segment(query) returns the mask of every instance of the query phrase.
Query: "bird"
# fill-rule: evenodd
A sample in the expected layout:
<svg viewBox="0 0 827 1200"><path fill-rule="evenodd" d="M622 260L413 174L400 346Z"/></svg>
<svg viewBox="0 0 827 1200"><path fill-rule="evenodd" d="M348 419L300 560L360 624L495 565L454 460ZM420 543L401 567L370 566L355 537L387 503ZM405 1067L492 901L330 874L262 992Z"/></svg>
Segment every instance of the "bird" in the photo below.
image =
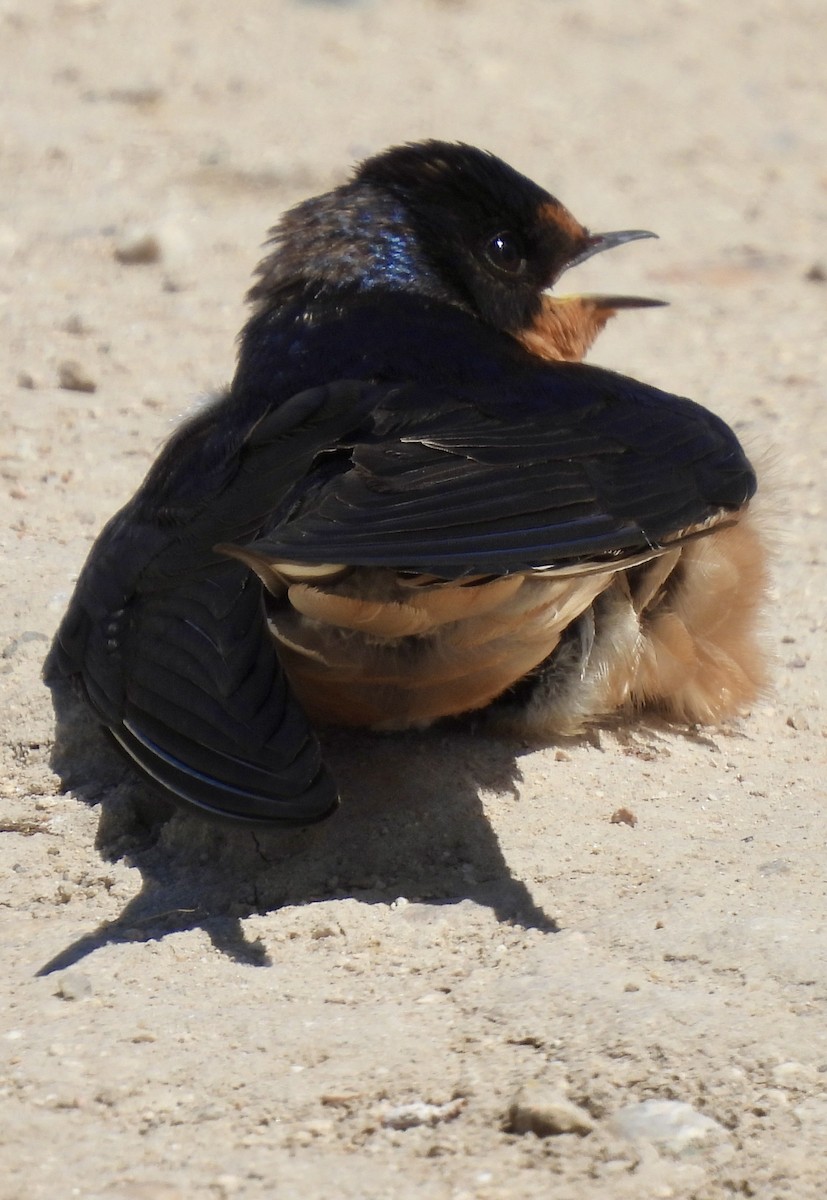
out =
<svg viewBox="0 0 827 1200"><path fill-rule="evenodd" d="M712 411L688 399L581 361L602 329L619 312L661 303L637 296L558 293L560 276L597 253L654 235L644 229L592 234L553 195L491 153L466 144L431 140L394 146L359 163L345 183L292 207L276 225L254 278L233 381L176 429L133 497L105 526L90 552L46 663L46 682L69 679L134 765L173 798L210 814L252 824L307 824L327 817L338 806L338 789L323 759L318 732L330 725L394 731L468 717L477 731L548 743L611 716L651 709L676 722L716 722L744 710L764 685L764 664L758 631L767 557L754 509L757 475L732 429Z"/></svg>

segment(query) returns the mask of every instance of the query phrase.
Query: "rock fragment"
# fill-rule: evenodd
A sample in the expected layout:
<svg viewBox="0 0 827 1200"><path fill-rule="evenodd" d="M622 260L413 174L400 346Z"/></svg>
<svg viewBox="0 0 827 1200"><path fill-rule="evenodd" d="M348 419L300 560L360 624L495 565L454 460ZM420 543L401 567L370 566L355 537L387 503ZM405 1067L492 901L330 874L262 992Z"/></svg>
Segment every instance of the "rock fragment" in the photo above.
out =
<svg viewBox="0 0 827 1200"><path fill-rule="evenodd" d="M161 240L156 233L148 229L135 229L125 234L115 247L114 254L117 261L125 265L145 265L159 262L163 256Z"/></svg>
<svg viewBox="0 0 827 1200"><path fill-rule="evenodd" d="M653 1099L625 1106L614 1113L609 1119L608 1124L612 1132L630 1141L643 1141L652 1143L659 1149L678 1155L694 1150L704 1143L719 1143L728 1140L728 1133L719 1123L682 1101Z"/></svg>
<svg viewBox="0 0 827 1200"><path fill-rule="evenodd" d="M522 1086L511 1102L508 1112L507 1127L509 1131L518 1134L534 1133L538 1138L569 1133L585 1136L594 1129L594 1121L587 1111L574 1103L558 1088L535 1081Z"/></svg>
<svg viewBox="0 0 827 1200"><path fill-rule="evenodd" d="M467 1103L464 1097L457 1097L443 1104L437 1104L421 1101L385 1108L380 1115L380 1122L383 1127L398 1130L405 1130L421 1126L433 1126L457 1118Z"/></svg>
<svg viewBox="0 0 827 1200"><path fill-rule="evenodd" d="M56 987L55 996L68 1001L79 1000L92 994L92 987L90 979L85 975L76 971L68 971L63 973Z"/></svg>
<svg viewBox="0 0 827 1200"><path fill-rule="evenodd" d="M97 382L92 376L87 367L77 360L63 360L58 367L58 379L59 385L62 389L87 393L94 393L97 389Z"/></svg>

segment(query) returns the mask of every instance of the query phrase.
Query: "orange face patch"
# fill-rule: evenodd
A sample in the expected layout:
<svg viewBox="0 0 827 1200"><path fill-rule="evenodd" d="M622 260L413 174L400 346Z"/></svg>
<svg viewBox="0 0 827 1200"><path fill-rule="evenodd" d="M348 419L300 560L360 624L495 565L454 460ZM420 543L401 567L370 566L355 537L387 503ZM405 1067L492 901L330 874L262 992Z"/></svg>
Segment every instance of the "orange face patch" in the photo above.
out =
<svg viewBox="0 0 827 1200"><path fill-rule="evenodd" d="M565 206L558 201L552 200L539 205L538 214L541 223L551 225L560 230L574 242L580 242L588 237L588 230L578 222Z"/></svg>
<svg viewBox="0 0 827 1200"><path fill-rule="evenodd" d="M581 361L598 335L615 312L613 308L601 305L595 298L584 296L554 297L544 294L541 307L530 326L516 334L517 338L530 353L551 361Z"/></svg>

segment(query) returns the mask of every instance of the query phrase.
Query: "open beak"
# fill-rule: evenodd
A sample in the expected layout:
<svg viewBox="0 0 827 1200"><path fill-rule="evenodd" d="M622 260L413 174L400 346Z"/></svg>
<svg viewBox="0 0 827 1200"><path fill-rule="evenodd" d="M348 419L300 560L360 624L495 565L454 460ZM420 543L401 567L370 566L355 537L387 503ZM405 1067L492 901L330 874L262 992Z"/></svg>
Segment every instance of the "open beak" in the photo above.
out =
<svg viewBox="0 0 827 1200"><path fill-rule="evenodd" d="M551 361L582 361L598 334L619 310L663 306L666 302L658 299L624 295L591 293L567 295L556 295L550 286L545 289L540 306L529 326L517 336L529 352ZM586 235L584 248L570 260L564 269L579 264L597 253L628 242L657 236L649 231L633 230Z"/></svg>
<svg viewBox="0 0 827 1200"><path fill-rule="evenodd" d="M585 261L594 255L632 241L658 237L653 232L641 230L627 230L597 234L588 235L585 248L567 263L566 270Z"/></svg>
<svg viewBox="0 0 827 1200"><path fill-rule="evenodd" d="M653 232L642 230L628 230L588 235L585 248L568 262L564 270L568 270L597 254L632 241L658 237ZM612 313L622 309L656 307L666 305L666 301L642 297L592 294L581 294L571 299L576 299L592 309ZM559 296L560 301L568 298Z"/></svg>

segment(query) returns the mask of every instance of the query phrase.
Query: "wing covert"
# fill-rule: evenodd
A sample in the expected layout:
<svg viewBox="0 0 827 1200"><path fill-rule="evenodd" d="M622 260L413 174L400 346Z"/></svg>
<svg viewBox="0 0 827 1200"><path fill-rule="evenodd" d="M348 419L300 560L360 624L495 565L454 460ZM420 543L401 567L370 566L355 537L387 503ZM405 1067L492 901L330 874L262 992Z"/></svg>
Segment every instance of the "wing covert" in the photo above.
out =
<svg viewBox="0 0 827 1200"><path fill-rule="evenodd" d="M740 507L754 491L754 475L734 434L715 416L696 404L599 369L576 364L549 364L518 377L513 394L482 390L472 397L418 384L390 386L372 411L372 430L326 475L315 471L299 482L263 534L248 545L261 557L309 564L330 562L428 572L449 578L464 574L505 573L657 545L723 509Z"/></svg>

